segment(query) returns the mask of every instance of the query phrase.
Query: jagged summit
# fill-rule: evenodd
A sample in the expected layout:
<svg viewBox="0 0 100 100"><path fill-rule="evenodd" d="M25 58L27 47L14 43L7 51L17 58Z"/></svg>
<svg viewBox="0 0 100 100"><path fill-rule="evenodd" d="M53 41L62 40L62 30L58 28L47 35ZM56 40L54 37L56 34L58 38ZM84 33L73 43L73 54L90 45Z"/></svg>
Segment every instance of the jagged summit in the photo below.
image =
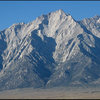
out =
<svg viewBox="0 0 100 100"><path fill-rule="evenodd" d="M57 11L59 12L63 12L64 13L63 9L58 9Z"/></svg>
<svg viewBox="0 0 100 100"><path fill-rule="evenodd" d="M69 15L71 14L67 14L62 10L64 9L58 9L60 10L56 10L55 13L62 14L64 14L68 16ZM52 13L52 12L51 11L51 13Z"/></svg>
<svg viewBox="0 0 100 100"><path fill-rule="evenodd" d="M33 21L34 24L34 21L38 20L43 21L41 20L46 19L50 17L53 17L58 18L56 17L62 18L66 18L64 17L68 16L72 18L73 17L69 14L67 14L61 9L57 10L53 12L51 12L49 13L44 15L44 14L36 18L37 19ZM11 27L17 26L18 25L22 25L26 23L23 22L21 23L17 23L12 25ZM27 24L33 23L31 22Z"/></svg>
<svg viewBox="0 0 100 100"><path fill-rule="evenodd" d="M61 10L61 9L39 17L35 20L31 22L26 24L22 23L14 24L10 27L0 32L0 90L11 89L19 88L32 87L36 88L43 87L66 86L96 86L100 85L100 53L99 55L100 47L100 24L99 17L96 17L99 19L93 18L88 18L81 21L75 21L70 14L65 14L63 10Z"/></svg>

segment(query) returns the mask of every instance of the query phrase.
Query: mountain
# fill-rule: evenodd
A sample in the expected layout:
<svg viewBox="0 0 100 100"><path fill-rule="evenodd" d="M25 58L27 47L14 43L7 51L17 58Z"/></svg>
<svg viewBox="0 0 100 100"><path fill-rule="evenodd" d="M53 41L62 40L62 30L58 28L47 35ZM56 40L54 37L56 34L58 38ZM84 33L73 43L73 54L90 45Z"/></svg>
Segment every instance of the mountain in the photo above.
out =
<svg viewBox="0 0 100 100"><path fill-rule="evenodd" d="M92 18L86 18L81 21L77 21L69 14L64 13L64 11L60 9L54 12L49 13L49 14L38 17L33 21L27 24L23 23L14 24L10 27L0 32L0 90L12 89L19 88L33 87L34 88L47 87L72 86L80 86L84 87L91 86L100 86L100 52L99 54L100 48L100 16L95 16Z"/></svg>

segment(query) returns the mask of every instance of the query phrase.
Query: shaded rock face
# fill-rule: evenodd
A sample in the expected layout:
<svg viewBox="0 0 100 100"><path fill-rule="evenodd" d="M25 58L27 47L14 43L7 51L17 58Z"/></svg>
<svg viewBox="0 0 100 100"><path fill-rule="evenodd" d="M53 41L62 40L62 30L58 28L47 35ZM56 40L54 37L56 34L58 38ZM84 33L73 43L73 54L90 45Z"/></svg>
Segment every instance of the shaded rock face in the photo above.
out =
<svg viewBox="0 0 100 100"><path fill-rule="evenodd" d="M75 21L70 14L66 14L62 11L64 10L58 10L45 15L43 15L37 18L32 22L27 24L23 23L14 24L10 27L0 32L0 90L12 89L19 88L32 87L37 88L44 87L67 86L85 86L83 87L90 86L99 86L100 84L100 28L99 30L100 24L100 17L96 16L92 18L85 19L81 21Z"/></svg>
<svg viewBox="0 0 100 100"><path fill-rule="evenodd" d="M3 59L2 55L4 51L7 47L7 45L5 41L4 40L4 35L2 34L0 34L1 35L0 40L0 70L2 70L3 66L2 62L3 64Z"/></svg>

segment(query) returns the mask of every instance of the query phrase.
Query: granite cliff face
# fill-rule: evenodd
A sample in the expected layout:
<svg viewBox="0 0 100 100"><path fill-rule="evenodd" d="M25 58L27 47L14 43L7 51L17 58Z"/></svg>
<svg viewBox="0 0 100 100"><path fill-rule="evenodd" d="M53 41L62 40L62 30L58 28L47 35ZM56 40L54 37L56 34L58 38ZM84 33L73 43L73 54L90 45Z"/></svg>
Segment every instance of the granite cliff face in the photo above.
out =
<svg viewBox="0 0 100 100"><path fill-rule="evenodd" d="M32 22L27 24L23 23L14 24L10 27L0 32L0 90L17 88L32 87L36 88L43 87L65 86L90 86L99 85L100 83L100 16L96 16L92 18L88 18L81 20L83 21L78 21L74 20L72 16L63 12L63 10L58 10L45 15L43 15L37 18Z"/></svg>

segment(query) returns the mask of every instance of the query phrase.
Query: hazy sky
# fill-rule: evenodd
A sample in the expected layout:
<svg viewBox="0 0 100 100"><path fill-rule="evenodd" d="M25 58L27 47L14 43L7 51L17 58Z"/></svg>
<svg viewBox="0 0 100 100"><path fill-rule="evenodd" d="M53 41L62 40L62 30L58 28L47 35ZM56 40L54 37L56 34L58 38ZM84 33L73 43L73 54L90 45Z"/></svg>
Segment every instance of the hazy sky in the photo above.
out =
<svg viewBox="0 0 100 100"><path fill-rule="evenodd" d="M59 9L63 9L65 13L68 13L72 15L74 19L79 20L83 19L84 18L92 17L96 15L100 15L100 1L0 1L0 30L2 30L10 26L15 23L21 22L25 22L26 23L32 21L37 17L43 14L46 14L50 12L55 11Z"/></svg>

